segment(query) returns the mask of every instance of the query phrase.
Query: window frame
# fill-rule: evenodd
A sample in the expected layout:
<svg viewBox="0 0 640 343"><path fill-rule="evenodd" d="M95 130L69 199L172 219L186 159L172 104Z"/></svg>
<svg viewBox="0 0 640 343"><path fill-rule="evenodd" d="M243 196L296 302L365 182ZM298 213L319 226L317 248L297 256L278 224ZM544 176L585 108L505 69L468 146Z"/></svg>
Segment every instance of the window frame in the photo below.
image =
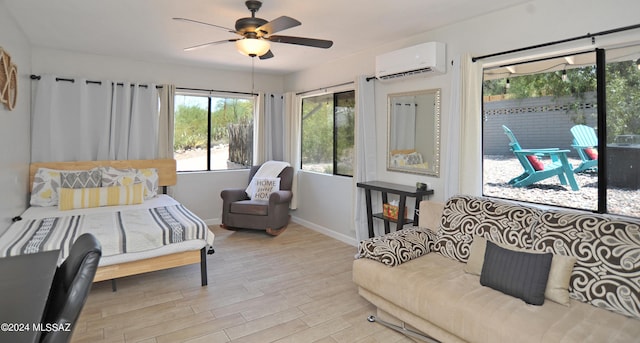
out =
<svg viewBox="0 0 640 343"><path fill-rule="evenodd" d="M176 88L174 96L174 104L176 102L175 97L182 96L187 96L207 98L207 138L206 169L182 170L177 170L178 173L190 173L213 172L236 170L244 170L252 168L249 165L242 168L224 169L211 169L212 159L211 153L212 135L211 127L213 120L212 121L213 100L214 98L223 99L242 99L252 101L252 121L254 128L252 134L255 139L255 129L257 117L257 104L258 98L257 94L249 93L227 91L211 90L188 88ZM252 145L253 154L255 154L255 145ZM175 144L173 150L175 155ZM174 128L174 135L175 133L175 126Z"/></svg>
<svg viewBox="0 0 640 343"><path fill-rule="evenodd" d="M329 175L348 177L353 178L353 175L338 173L338 160L337 156L338 144L338 134L336 104L337 94L353 93L354 108L354 139L353 146L355 149L355 113L357 105L356 104L356 92L354 87L340 87L330 92L328 91L317 93L310 93L300 97L299 102L300 113L298 114L301 116L300 123L300 170L307 172ZM303 158L304 134L304 124L302 116L303 103L304 99L325 96L331 93L333 105L332 141L332 173L326 173L308 170L303 168L304 164Z"/></svg>
<svg viewBox="0 0 640 343"><path fill-rule="evenodd" d="M607 156L607 87L607 64L606 55L608 49L596 48L596 49L578 52L573 54L561 53L553 54L546 58L538 59L533 58L519 62L506 64L503 66L510 66L527 63L531 63L548 59L558 58L592 52L595 56L596 94L597 133L598 143L597 150L598 148L597 191L596 208L592 210L583 208L573 207L569 205L564 206L550 203L530 201L522 199L504 196L489 195L485 193L485 171L483 165L482 172L482 195L487 197L503 199L524 203L553 207L569 208L574 210L628 217L635 218L639 217L635 216L613 212L611 213L607 203L609 187L608 183ZM484 119L483 117L481 131L484 142L485 128ZM483 99L482 104L481 116L484 116L485 110L485 102ZM484 165L485 157L484 146L481 153L482 164ZM481 68L484 76L486 70L494 68L491 66ZM481 98L484 99L484 87L482 87L482 93Z"/></svg>

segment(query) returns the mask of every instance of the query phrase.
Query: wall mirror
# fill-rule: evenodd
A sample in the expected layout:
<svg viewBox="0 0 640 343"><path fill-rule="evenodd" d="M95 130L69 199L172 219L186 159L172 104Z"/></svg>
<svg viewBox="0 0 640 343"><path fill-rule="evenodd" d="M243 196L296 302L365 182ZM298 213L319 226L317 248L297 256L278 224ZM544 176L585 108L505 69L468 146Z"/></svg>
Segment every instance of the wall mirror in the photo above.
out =
<svg viewBox="0 0 640 343"><path fill-rule="evenodd" d="M440 89L431 89L412 92L388 94L388 103L387 170L394 171L429 175L439 177L440 153Z"/></svg>

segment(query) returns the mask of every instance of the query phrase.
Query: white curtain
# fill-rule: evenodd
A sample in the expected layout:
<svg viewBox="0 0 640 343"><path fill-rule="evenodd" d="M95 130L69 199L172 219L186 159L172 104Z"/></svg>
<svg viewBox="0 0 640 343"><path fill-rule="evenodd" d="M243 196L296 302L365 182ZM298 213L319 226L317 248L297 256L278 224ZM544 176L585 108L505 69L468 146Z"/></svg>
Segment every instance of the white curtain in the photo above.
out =
<svg viewBox="0 0 640 343"><path fill-rule="evenodd" d="M291 209L297 209L297 189L298 191L297 177L301 164L301 120L300 97L293 92L287 92L284 96L284 123L284 156L283 160L290 163L294 170L293 187L292 186L293 197L290 206Z"/></svg>
<svg viewBox="0 0 640 343"><path fill-rule="evenodd" d="M76 79L72 82L66 81L57 81L55 76L43 75L37 84L32 122L32 162L53 161L149 159L158 157L158 139L159 111L158 91L154 84L142 85L126 83L117 84L108 80L97 82L88 82L84 79Z"/></svg>
<svg viewBox="0 0 640 343"><path fill-rule="evenodd" d="M378 155L376 149L377 142L376 131L375 90L375 84L373 80L367 81L365 76L359 76L356 81L356 117L355 121L356 129L356 169L354 174L355 200L354 220L356 235L356 239L360 241L368 238L368 229L366 207L365 193L363 189L355 187L357 182L362 182L376 180L377 176L377 161Z"/></svg>
<svg viewBox="0 0 640 343"><path fill-rule="evenodd" d="M259 96L258 100L257 123L255 132L256 136L254 147L254 164L260 164L270 160L276 160L281 161L285 160L285 127L284 94L266 93Z"/></svg>
<svg viewBox="0 0 640 343"><path fill-rule="evenodd" d="M400 150L415 149L416 105L411 103L395 103L393 106L394 114L392 117L393 122L392 125L393 129L391 131L391 146L396 150ZM402 134L398 134L398 132L402 132Z"/></svg>
<svg viewBox="0 0 640 343"><path fill-rule="evenodd" d="M482 179L480 171L482 167L481 132L482 122L481 104L482 66L480 62L472 62L470 54L454 57L453 61L452 74L450 114L447 118L445 131L447 140L445 145L444 162L445 166L444 174L448 176L444 186L444 200L454 195L461 194L481 195Z"/></svg>
<svg viewBox="0 0 640 343"><path fill-rule="evenodd" d="M169 84L163 84L160 93L160 106L159 115L158 138L158 158L174 158L174 131L175 89L176 89L175 85Z"/></svg>

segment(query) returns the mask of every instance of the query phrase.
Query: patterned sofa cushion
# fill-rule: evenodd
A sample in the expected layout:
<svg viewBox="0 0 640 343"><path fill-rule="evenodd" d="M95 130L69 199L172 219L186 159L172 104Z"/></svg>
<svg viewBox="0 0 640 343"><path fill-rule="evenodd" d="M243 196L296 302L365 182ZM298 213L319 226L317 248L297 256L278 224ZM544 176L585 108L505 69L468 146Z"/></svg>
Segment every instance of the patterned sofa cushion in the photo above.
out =
<svg viewBox="0 0 640 343"><path fill-rule="evenodd" d="M575 299L628 316L640 319L640 223L604 215L587 214L568 211L546 211L541 216L534 229L533 249L565 255L575 256L577 260L570 281L570 296Z"/></svg>
<svg viewBox="0 0 640 343"><path fill-rule="evenodd" d="M493 242L500 243L520 248L531 248L531 229L542 211L534 208L522 206L501 201L487 199L482 197L464 196L456 196L449 199L445 205L436 239L431 250L436 251L444 256L466 263L470 253L470 247L474 235L481 236Z"/></svg>
<svg viewBox="0 0 640 343"><path fill-rule="evenodd" d="M360 241L358 249L358 257L372 259L391 267L398 265L416 258L430 252L429 244L433 241L435 235L430 229L417 228L408 228L393 232L383 236L379 236Z"/></svg>

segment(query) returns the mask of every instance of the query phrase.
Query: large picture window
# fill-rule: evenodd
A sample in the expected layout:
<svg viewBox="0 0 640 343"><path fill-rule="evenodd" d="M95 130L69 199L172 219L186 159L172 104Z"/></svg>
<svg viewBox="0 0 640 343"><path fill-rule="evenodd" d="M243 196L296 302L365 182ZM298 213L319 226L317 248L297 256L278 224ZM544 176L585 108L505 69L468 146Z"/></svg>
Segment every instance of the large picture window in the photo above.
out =
<svg viewBox="0 0 640 343"><path fill-rule="evenodd" d="M640 143L640 46L569 55L485 69L483 87L483 195L535 203L640 217Z"/></svg>
<svg viewBox="0 0 640 343"><path fill-rule="evenodd" d="M338 175L353 176L354 144L355 91L345 91L347 92L332 93L302 98L302 170Z"/></svg>
<svg viewBox="0 0 640 343"><path fill-rule="evenodd" d="M254 98L250 96L202 95L195 93L177 93L175 97L174 122L174 156L177 162L177 171L198 171L239 169L251 167L253 158L253 134Z"/></svg>

